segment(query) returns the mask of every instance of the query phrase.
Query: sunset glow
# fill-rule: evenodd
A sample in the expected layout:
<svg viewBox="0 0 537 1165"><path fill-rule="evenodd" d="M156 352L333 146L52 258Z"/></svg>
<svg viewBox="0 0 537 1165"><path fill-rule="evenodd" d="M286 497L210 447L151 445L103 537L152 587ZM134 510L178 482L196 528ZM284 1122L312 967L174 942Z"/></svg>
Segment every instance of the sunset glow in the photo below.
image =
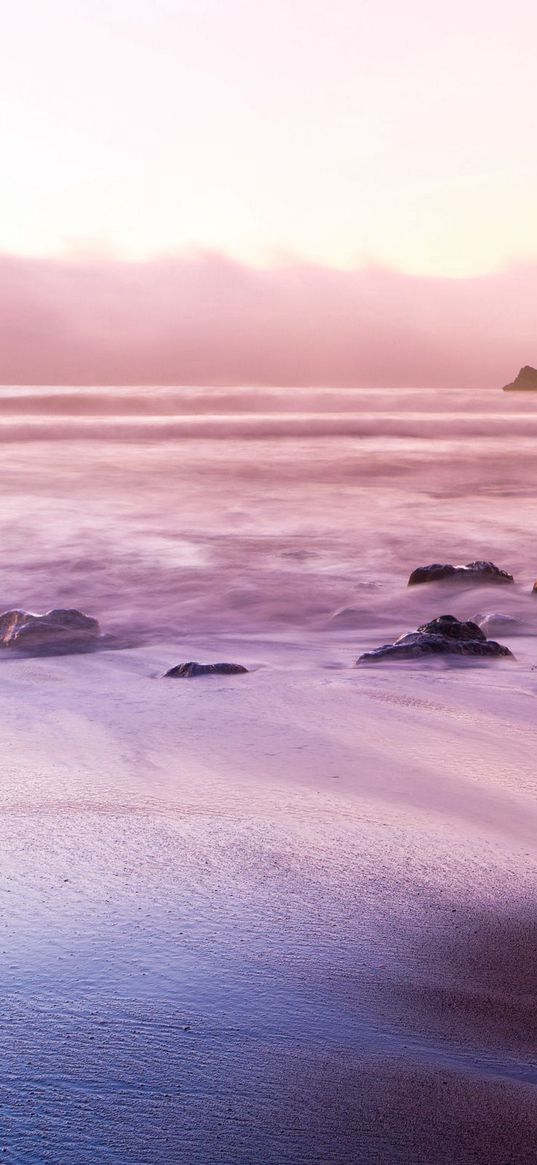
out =
<svg viewBox="0 0 537 1165"><path fill-rule="evenodd" d="M448 8L417 0L398 6L386 0L269 0L152 0L21 0L3 7L2 113L0 134L3 168L0 249L6 253L34 256L151 258L195 248L216 251L248 265L278 265L292 260L348 268L378 264L411 273L456 276L485 273L537 256L537 189L535 73L536 8L526 0L505 4L455 0Z"/></svg>

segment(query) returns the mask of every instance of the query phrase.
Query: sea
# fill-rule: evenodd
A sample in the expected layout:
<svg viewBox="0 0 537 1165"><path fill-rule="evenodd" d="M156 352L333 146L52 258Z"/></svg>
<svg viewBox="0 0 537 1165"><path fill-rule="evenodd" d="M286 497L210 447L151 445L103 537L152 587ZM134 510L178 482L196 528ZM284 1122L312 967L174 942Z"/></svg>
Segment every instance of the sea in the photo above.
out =
<svg viewBox="0 0 537 1165"><path fill-rule="evenodd" d="M532 583L536 570L537 494L534 481L537 428L537 394L505 394L500 391L188 387L3 387L0 391L0 506L3 544L2 607L41 611L54 607L77 607L99 618L103 632L119 643L139 643L195 633L299 635L327 631L352 607L361 626L396 619L404 586L412 568L431 562L465 562L487 558Z"/></svg>

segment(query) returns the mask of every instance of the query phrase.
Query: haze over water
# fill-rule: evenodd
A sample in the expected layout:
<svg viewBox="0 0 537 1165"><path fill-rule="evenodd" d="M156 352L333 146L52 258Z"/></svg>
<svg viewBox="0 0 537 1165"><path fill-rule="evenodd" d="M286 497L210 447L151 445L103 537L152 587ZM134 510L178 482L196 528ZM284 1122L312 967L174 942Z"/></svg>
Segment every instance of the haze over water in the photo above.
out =
<svg viewBox="0 0 537 1165"><path fill-rule="evenodd" d="M530 581L535 571L529 534L537 517L532 467L537 433L537 398L497 392L236 388L123 388L69 389L2 389L0 396L1 482L6 505L3 522L3 606L42 610L54 606L77 606L98 616L105 631L135 643L194 632L297 633L328 628L331 615L348 606L359 608L362 626L398 617L410 569L430 561L467 561L484 556Z"/></svg>

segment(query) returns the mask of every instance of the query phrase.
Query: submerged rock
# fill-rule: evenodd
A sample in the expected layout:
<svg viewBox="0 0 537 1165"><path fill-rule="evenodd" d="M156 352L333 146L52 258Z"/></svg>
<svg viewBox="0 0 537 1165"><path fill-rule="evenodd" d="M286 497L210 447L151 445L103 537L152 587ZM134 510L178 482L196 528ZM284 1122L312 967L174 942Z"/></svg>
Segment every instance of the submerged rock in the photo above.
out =
<svg viewBox="0 0 537 1165"><path fill-rule="evenodd" d="M408 581L408 586L446 579L451 579L464 582L487 583L514 583L514 577L506 571L502 570L490 561L477 560L466 565L434 564L415 569L411 574Z"/></svg>
<svg viewBox="0 0 537 1165"><path fill-rule="evenodd" d="M482 615L477 615L474 620L485 634L494 634L498 632L510 635L520 633L521 625L520 621L515 617L499 613L490 612Z"/></svg>
<svg viewBox="0 0 537 1165"><path fill-rule="evenodd" d="M413 659L428 655L449 654L471 656L493 657L512 656L511 651L506 647L492 640L487 640L482 630L473 621L459 621L455 616L443 615L419 627L417 631L402 635L392 644L386 644L361 655L355 663L359 664L388 659Z"/></svg>
<svg viewBox="0 0 537 1165"><path fill-rule="evenodd" d="M100 634L99 621L75 609L54 609L42 615L16 610L7 611L0 615L0 648L30 651L63 651L78 650L92 644Z"/></svg>
<svg viewBox="0 0 537 1165"><path fill-rule="evenodd" d="M537 370L531 366L523 366L514 381L504 386L502 391L537 391Z"/></svg>
<svg viewBox="0 0 537 1165"><path fill-rule="evenodd" d="M339 627L345 629L353 629L363 624L364 620L364 614L368 614L363 609L355 607L347 607L339 610L332 615L329 620L330 626Z"/></svg>
<svg viewBox="0 0 537 1165"><path fill-rule="evenodd" d="M165 673L165 677L182 678L190 678L209 674L226 675L247 673L248 669L241 665L226 662L210 664L202 664L192 661L183 664L174 666Z"/></svg>

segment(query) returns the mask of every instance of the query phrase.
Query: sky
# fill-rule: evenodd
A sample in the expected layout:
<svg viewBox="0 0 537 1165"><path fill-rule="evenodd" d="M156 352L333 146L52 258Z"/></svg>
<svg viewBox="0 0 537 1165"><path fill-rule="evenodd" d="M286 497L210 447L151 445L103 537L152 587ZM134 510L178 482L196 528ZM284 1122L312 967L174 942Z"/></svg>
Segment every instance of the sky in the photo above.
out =
<svg viewBox="0 0 537 1165"><path fill-rule="evenodd" d="M296 292L296 272L388 271L422 281L430 296L447 281L461 282L529 268L537 262L537 70L537 6L527 0L451 0L450 5L419 0L168 0L0 0L2 43L0 51L0 255L58 270L71 262L74 279L81 263L112 278L118 262L129 268L131 281L152 280L157 263L199 264L208 278L210 254L249 271L288 271Z"/></svg>

